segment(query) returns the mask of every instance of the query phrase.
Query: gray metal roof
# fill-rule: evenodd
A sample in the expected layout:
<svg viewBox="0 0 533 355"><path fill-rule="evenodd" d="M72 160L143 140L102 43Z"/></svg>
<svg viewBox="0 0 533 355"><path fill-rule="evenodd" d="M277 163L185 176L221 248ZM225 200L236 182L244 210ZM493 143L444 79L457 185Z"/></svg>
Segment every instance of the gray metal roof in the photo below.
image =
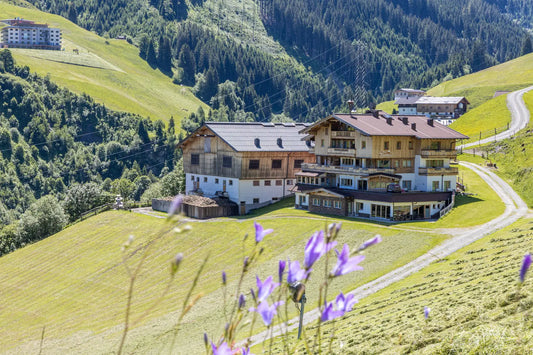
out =
<svg viewBox="0 0 533 355"><path fill-rule="evenodd" d="M421 96L416 102L416 104L457 104L464 100L466 100L465 97L441 97Z"/></svg>
<svg viewBox="0 0 533 355"><path fill-rule="evenodd" d="M301 139L305 136L298 132L309 125L302 123L267 123L253 122L249 123L231 122L206 122L204 125L212 131L234 149L237 151L273 151L277 152L292 151L309 151L309 146Z"/></svg>

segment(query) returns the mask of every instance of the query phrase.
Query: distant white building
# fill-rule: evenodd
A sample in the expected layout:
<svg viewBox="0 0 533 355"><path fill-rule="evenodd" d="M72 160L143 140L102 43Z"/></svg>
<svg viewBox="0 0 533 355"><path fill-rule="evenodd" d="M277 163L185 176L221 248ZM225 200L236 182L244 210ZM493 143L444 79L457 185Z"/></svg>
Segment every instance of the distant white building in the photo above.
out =
<svg viewBox="0 0 533 355"><path fill-rule="evenodd" d="M21 18L1 20L1 22L7 25L1 29L1 39L0 48L21 48L36 49L59 50L61 49L61 30L58 28L49 28L47 24L40 24L33 21L25 20Z"/></svg>
<svg viewBox="0 0 533 355"><path fill-rule="evenodd" d="M427 96L425 91L413 89L404 89L395 90L395 104L398 105L398 115L423 115L429 118L433 118L438 122L444 125L449 125L456 119L466 112L469 104L468 100L464 97L437 97Z"/></svg>

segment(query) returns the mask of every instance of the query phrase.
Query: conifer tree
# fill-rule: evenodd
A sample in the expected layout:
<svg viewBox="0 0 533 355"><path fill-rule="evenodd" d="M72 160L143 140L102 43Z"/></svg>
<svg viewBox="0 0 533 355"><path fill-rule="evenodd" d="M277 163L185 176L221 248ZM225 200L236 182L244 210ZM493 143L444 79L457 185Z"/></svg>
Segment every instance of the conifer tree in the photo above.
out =
<svg viewBox="0 0 533 355"><path fill-rule="evenodd" d="M179 65L183 70L183 82L187 85L194 85L195 79L194 74L195 76L195 67L196 67L194 55L188 44L184 44L181 49L179 57Z"/></svg>
<svg viewBox="0 0 533 355"><path fill-rule="evenodd" d="M524 39L523 46L522 45L521 55L525 55L530 53L533 52L533 47L531 37L532 36L526 35Z"/></svg>

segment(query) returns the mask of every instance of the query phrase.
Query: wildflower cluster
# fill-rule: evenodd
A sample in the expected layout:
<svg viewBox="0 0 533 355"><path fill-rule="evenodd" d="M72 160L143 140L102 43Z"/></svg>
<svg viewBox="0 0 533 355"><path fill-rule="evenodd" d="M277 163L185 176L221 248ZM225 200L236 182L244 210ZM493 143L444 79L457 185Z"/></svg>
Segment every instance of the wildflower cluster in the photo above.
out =
<svg viewBox="0 0 533 355"><path fill-rule="evenodd" d="M295 293L303 293L312 274L318 272L313 270L320 258L326 258L324 280L320 285L319 298L316 303L321 315L318 320L318 333L315 339L320 337L320 323L331 321L350 312L357 301L353 293L344 295L341 291L333 301L328 303L328 286L333 279L363 269L359 264L366 258L359 253L382 240L379 235L363 243L351 253L348 245L344 244L341 250L335 249L338 244L337 237L341 229L341 224L330 224L325 231L318 231L312 234L305 245L302 264L299 260L279 260L277 280L271 275L263 279L256 274L255 279L256 286L249 291L251 305L246 307L247 298L241 290L242 281L262 252L261 241L274 230L265 228L255 221L255 243L250 254L245 256L235 298L234 313L230 315L222 336L217 340L209 340L207 334L203 335L207 353L220 354L250 354L249 347L252 343L253 329L257 316L267 328L267 338L273 336L273 325L276 320L281 324L286 324L288 320L287 304L291 299L296 302L301 302L302 294L291 294L291 290ZM242 330L244 326L249 326L250 336L239 346L235 345L235 335L238 329ZM328 260L334 249L336 256L336 262L331 271ZM285 351L290 353L295 350L288 347L290 342L285 340ZM223 286L226 287L227 277L224 271L222 277ZM317 342L313 351L320 351L321 343ZM252 316L252 321L242 322L248 316ZM279 310L285 304L285 314ZM287 331L283 337L288 338Z"/></svg>

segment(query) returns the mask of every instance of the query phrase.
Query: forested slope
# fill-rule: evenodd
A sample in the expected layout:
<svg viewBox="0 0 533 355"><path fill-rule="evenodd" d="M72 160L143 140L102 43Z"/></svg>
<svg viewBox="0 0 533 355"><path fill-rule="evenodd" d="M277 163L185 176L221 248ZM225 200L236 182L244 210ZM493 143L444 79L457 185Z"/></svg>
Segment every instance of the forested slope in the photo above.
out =
<svg viewBox="0 0 533 355"><path fill-rule="evenodd" d="M39 239L57 231L69 220L75 220L84 211L108 201L111 193L119 193L126 198L138 199L160 176L176 166L174 125L172 120L167 129L162 121L152 121L133 114L112 111L85 95L78 95L56 85L47 78L32 74L28 67L16 66L9 50L1 50L0 55L0 158L0 255L35 239ZM175 193L180 190L180 177L174 177ZM46 221L47 215L60 216L56 221ZM28 212L28 208L35 203L40 207ZM50 230L41 228L51 224L55 225Z"/></svg>
<svg viewBox="0 0 533 355"><path fill-rule="evenodd" d="M177 82L195 86L196 94L215 109L214 118L222 120L269 120L273 114L282 113L293 119L312 121L340 107L348 99L354 99L360 107L387 97L396 86L430 87L442 80L464 75L519 56L526 35L525 26L515 23L508 13L515 10L492 0L474 0L467 3L457 0L442 2L433 0L323 1L302 1L261 0L256 4L250 0L232 1L135 0L131 1L30 0L43 10L61 14L86 28L111 37L126 34L139 46L141 56L174 77ZM194 116L185 126L194 128L199 122Z"/></svg>

